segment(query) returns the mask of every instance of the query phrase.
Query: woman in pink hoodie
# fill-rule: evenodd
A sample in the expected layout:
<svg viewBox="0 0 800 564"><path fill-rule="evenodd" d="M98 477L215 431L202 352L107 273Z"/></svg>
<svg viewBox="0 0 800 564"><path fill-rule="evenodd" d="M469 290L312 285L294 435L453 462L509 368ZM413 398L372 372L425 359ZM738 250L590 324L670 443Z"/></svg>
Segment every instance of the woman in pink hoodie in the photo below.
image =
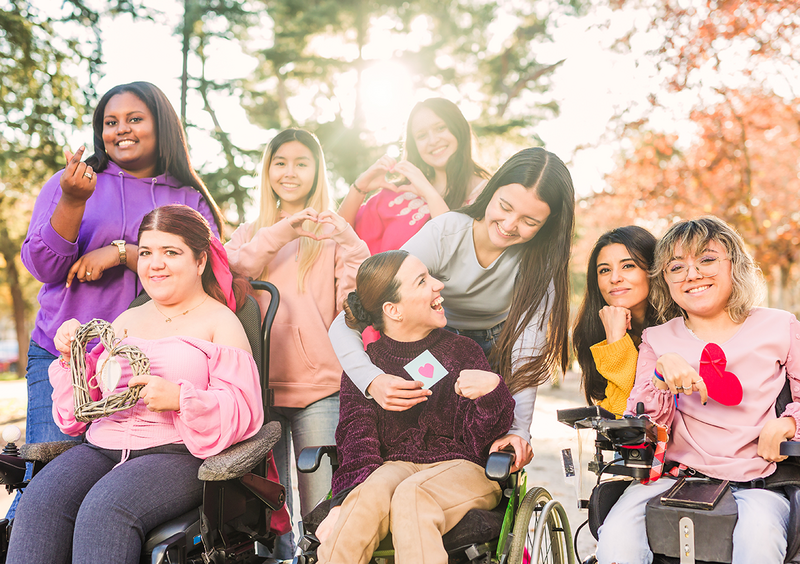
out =
<svg viewBox="0 0 800 564"><path fill-rule="evenodd" d="M289 444L292 440L296 455L306 446L334 444L339 414L339 388L342 371L327 334L330 324L340 311L345 298L354 288L357 269L370 254L367 246L344 219L331 210L322 149L314 135L301 129L287 129L276 136L265 150L261 174L261 210L256 222L240 225L226 245L232 269L246 276L268 280L280 290L281 303L273 326L270 361L270 385L275 395L274 417L283 425L283 437L274 451L282 483L290 488ZM319 472L298 476L301 511L305 515L330 490L331 472ZM287 558L292 554L278 554Z"/></svg>

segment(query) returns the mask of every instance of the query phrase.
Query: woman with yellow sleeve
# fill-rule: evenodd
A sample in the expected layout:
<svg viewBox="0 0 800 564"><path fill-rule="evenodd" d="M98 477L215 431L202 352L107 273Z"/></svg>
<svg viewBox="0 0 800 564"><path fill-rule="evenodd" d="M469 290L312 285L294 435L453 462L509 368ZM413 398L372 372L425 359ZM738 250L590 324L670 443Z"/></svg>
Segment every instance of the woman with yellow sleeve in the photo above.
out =
<svg viewBox="0 0 800 564"><path fill-rule="evenodd" d="M634 384L639 346L643 329L654 324L654 311L648 300L649 286L648 270L652 264L656 238L645 229L634 226L625 226L607 232L598 239L589 258L585 296L573 328L573 343L582 374L582 383L587 402L598 405L619 416L624 412L629 394Z"/></svg>

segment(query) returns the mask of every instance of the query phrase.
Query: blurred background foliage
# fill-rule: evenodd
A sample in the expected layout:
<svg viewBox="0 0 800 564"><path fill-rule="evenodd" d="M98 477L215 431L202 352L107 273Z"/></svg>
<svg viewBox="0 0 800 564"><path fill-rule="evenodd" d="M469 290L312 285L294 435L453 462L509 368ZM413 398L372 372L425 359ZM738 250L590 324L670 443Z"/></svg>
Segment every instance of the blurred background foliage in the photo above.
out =
<svg viewBox="0 0 800 564"><path fill-rule="evenodd" d="M333 186L339 192L396 142L371 129L363 109L373 102L365 93L365 77L371 73L403 71L409 91L444 95L459 104L476 108L470 120L480 144L479 159L492 170L520 147L543 144L535 125L560 111L551 91L561 60L537 60L538 47L548 44L559 21L605 10L610 23L619 12L644 13L619 34L612 48L624 53L643 35L659 38L643 57L658 70L660 81L636 112L624 107L609 121L605 136L595 144L613 146L616 160L601 192L581 194L573 265L576 302L582 289L587 251L601 231L634 222L660 235L672 221L709 213L717 215L739 228L761 265L770 285L769 306L800 311L800 107L800 94L794 90L800 73L800 11L797 2L738 0L417 0L182 0L180 23L173 31L182 48L180 109L190 143L199 135L216 142L216 158L195 164L233 226L253 207L260 149L246 143L219 118L219 100L233 98L244 108L250 126L264 132L263 141L284 127L304 127L318 135L325 149ZM121 17L140 22L160 16L145 0L88 1L0 0L0 317L12 318L23 358L36 305L37 283L27 274L18 257L36 195L46 179L64 165L62 152L72 132L89 127L91 112L99 95L94 86L104 73L103 26ZM206 71L220 41L232 43L254 62L251 74L223 81ZM691 122L694 133L687 139L661 129L650 118L678 98L682 100L680 118ZM382 39L391 36L395 46L389 54L375 55ZM493 24L501 18L509 26L499 39ZM133 34L131 43L149 39Z"/></svg>

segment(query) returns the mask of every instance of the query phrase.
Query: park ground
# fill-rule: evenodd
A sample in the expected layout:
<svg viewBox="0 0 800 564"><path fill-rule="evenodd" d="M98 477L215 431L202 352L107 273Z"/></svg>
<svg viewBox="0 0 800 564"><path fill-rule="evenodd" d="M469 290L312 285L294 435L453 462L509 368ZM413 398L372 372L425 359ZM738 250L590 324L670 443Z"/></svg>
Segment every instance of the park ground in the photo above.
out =
<svg viewBox="0 0 800 564"><path fill-rule="evenodd" d="M585 404L579 388L579 375L569 371L559 387L546 384L540 387L536 403L532 433L532 442L535 453L533 461L526 467L529 485L545 486L554 498L560 500L567 510L573 531L586 519L586 510L578 510L576 490L574 483L565 479L561 461L561 449L571 448L576 452L576 443L575 432L570 428L558 422L556 418L556 410ZM8 424L15 424L24 430L27 392L24 379L8 381L0 381L0 430ZM595 542L584 528L580 536L579 549L580 555L584 557L594 550ZM13 498L4 489L0 489L0 516L4 516ZM4 441L0 440L0 446L4 446ZM299 501L295 501L295 506L299 506Z"/></svg>

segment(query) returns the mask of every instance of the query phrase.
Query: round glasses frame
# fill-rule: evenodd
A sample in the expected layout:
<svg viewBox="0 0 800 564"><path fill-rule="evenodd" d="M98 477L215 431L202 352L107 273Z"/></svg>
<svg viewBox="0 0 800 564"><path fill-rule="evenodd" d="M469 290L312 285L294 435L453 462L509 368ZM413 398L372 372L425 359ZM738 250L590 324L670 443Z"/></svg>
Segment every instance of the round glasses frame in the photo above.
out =
<svg viewBox="0 0 800 564"><path fill-rule="evenodd" d="M694 268L700 276L702 278L715 276L719 273L719 269L722 262L730 259L726 257L701 257L696 263L690 264L680 261L671 261L663 271L667 280L672 283L682 283L688 278L689 268Z"/></svg>

